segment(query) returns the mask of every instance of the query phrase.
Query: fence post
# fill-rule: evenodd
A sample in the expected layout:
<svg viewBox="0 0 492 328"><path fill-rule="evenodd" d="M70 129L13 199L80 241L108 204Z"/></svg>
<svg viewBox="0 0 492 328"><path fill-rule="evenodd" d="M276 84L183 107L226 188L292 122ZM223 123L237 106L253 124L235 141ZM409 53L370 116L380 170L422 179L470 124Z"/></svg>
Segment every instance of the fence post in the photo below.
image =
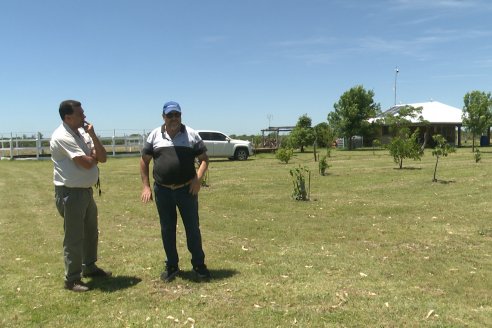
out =
<svg viewBox="0 0 492 328"><path fill-rule="evenodd" d="M41 134L39 131L36 136L36 156L37 160L39 160L40 154L41 150L42 152L41 145Z"/></svg>
<svg viewBox="0 0 492 328"><path fill-rule="evenodd" d="M18 157L19 155L19 136L16 135L15 142L15 150Z"/></svg>
<svg viewBox="0 0 492 328"><path fill-rule="evenodd" d="M115 129L113 130L112 143L112 149L113 157L115 157Z"/></svg>
<svg viewBox="0 0 492 328"><path fill-rule="evenodd" d="M10 160L13 160L13 148L14 150L13 143L13 136L11 132L10 143Z"/></svg>

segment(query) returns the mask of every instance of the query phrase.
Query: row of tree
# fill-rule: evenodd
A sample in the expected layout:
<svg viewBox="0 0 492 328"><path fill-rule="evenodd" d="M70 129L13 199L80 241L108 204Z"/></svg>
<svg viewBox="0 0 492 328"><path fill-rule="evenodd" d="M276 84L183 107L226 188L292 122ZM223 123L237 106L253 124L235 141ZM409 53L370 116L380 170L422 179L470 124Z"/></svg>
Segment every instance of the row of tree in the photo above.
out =
<svg viewBox="0 0 492 328"><path fill-rule="evenodd" d="M327 121L320 123L313 127L311 120L307 114L302 115L298 120L297 124L290 134L288 140L282 144L287 147L300 148L301 153L304 151L304 147L312 145L316 142L319 147L327 147L332 145L338 137L348 140L348 148L353 149L352 141L354 136L371 136L374 132L374 126L368 120L381 114L380 104L374 102L374 92L371 90L366 90L360 85L350 89L341 96L338 102L334 104L334 110L328 114Z"/></svg>
<svg viewBox="0 0 492 328"><path fill-rule="evenodd" d="M366 90L362 85L358 85L345 92L333 106L334 110L327 115L327 122L319 123L313 127L311 118L306 114L299 117L296 125L288 136L284 136L276 142L284 147L300 149L302 153L306 147L315 144L320 147L327 147L332 145L336 138L344 138L348 143L348 150L353 149L353 136L363 136L365 140L373 141L377 135L376 129L382 124L390 127L392 142L388 146L393 153L404 152L403 157L418 159L427 140L424 140L422 144L418 144L418 130L411 130L411 121L417 119L422 126L427 123L422 117L422 108L415 108L408 106L400 108L398 113L390 113L382 115L380 104L374 101L375 93L371 90ZM472 134L472 151L475 152L475 138L485 133L489 134L488 130L492 124L492 97L490 92L476 91L470 91L464 97L464 102L462 119L463 127ZM261 143L261 136L232 136L241 139L252 140L256 147Z"/></svg>
<svg viewBox="0 0 492 328"><path fill-rule="evenodd" d="M380 104L374 101L374 92L358 85L345 92L334 106L334 110L328 114L327 121L312 127L311 120L306 113L300 117L295 127L288 137L288 142L283 144L288 147L299 148L303 153L304 147L312 145L316 140L317 146L324 147L331 145L337 136L348 141L348 149L353 149L353 136L362 136L367 140L373 140L376 135L376 129L382 124L389 126L393 139L389 147L399 151L404 148L407 153L407 157L418 158L423 150L426 140L422 144L418 144L418 130L411 130L412 121L418 120L419 124L424 126L428 123L422 118L422 108L416 108L409 106L401 107L397 113L388 113L382 116ZM490 92L473 91L464 95L464 102L462 120L464 128L472 134L472 152L476 144L474 143L475 137L487 133L492 125L492 97Z"/></svg>

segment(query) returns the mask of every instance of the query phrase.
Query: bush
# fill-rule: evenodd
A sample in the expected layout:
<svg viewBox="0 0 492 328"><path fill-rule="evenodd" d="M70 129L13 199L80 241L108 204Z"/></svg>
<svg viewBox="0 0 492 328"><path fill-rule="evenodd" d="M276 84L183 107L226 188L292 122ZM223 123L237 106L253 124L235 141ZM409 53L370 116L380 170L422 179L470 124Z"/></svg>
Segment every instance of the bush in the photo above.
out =
<svg viewBox="0 0 492 328"><path fill-rule="evenodd" d="M310 172L308 168L299 166L298 168L292 169L290 170L290 174L292 178L294 190L293 189L292 197L296 200L300 200L305 201L309 200L310 178ZM306 187L306 185L306 175L308 179Z"/></svg>
<svg viewBox="0 0 492 328"><path fill-rule="evenodd" d="M475 161L476 163L480 162L481 158L481 154L479 149L477 149L474 154Z"/></svg>
<svg viewBox="0 0 492 328"><path fill-rule="evenodd" d="M324 176L325 174L326 169L330 168L327 162L327 155L326 155L322 157L319 162L319 171L320 175Z"/></svg>
<svg viewBox="0 0 492 328"><path fill-rule="evenodd" d="M293 155L293 149L291 148L281 148L277 150L275 155L277 159L288 164L288 163Z"/></svg>
<svg viewBox="0 0 492 328"><path fill-rule="evenodd" d="M373 155L375 155L375 149L380 149L382 146L382 144L380 140L379 139L375 139L372 141Z"/></svg>
<svg viewBox="0 0 492 328"><path fill-rule="evenodd" d="M374 139L372 143L372 147L375 148L381 148L382 145L380 140L378 139Z"/></svg>

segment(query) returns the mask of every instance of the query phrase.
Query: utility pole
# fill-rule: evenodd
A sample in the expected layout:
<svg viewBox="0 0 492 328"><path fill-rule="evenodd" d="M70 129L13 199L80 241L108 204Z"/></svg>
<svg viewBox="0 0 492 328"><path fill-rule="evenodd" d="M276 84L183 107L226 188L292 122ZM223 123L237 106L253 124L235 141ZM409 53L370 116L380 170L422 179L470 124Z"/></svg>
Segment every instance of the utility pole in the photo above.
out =
<svg viewBox="0 0 492 328"><path fill-rule="evenodd" d="M397 78L399 71L398 66L396 66L395 68L395 72L394 89L394 104L396 107L397 101Z"/></svg>

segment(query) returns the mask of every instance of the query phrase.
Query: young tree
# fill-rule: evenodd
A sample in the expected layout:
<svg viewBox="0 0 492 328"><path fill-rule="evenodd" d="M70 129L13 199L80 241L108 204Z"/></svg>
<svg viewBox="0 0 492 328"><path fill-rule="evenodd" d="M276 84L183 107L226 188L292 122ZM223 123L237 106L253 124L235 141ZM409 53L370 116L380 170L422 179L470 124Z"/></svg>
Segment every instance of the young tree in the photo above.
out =
<svg viewBox="0 0 492 328"><path fill-rule="evenodd" d="M467 93L464 97L464 104L462 117L464 126L472 133L472 152L475 152L475 137L481 135L488 127L492 125L492 100L491 93L487 93L478 91L473 91Z"/></svg>
<svg viewBox="0 0 492 328"><path fill-rule="evenodd" d="M328 155L324 155L320 160L318 165L319 169L319 171L320 175L324 176L326 171L329 167L327 160Z"/></svg>
<svg viewBox="0 0 492 328"><path fill-rule="evenodd" d="M309 200L310 192L310 188L311 172L307 167L303 167L299 166L299 167L290 170L290 174L292 178L293 186L293 190L292 197L297 200L305 201ZM307 179L307 186L306 183L306 177Z"/></svg>
<svg viewBox="0 0 492 328"><path fill-rule="evenodd" d="M314 128L317 143L319 147L331 147L332 144L335 138L335 135L333 129L329 126L327 122L324 122L317 124Z"/></svg>
<svg viewBox="0 0 492 328"><path fill-rule="evenodd" d="M371 125L368 121L368 119L376 116L380 113L380 104L374 102L374 93L372 90L366 91L362 85L358 85L345 92L340 98L338 102L334 104L334 111L329 113L327 118L329 123L334 129L338 136L347 138L349 143L349 149L352 149L352 137L358 135L363 135L367 133Z"/></svg>
<svg viewBox="0 0 492 328"><path fill-rule="evenodd" d="M402 169L404 159L409 158L416 160L420 160L423 154L423 150L417 141L419 130L417 129L411 134L409 128L405 128L400 130L397 136L393 137L388 147L390 154L393 158L395 163L398 164L400 169Z"/></svg>
<svg viewBox="0 0 492 328"><path fill-rule="evenodd" d="M418 143L419 128L415 129L412 134L409 127L414 121L424 125L425 121L422 116L422 107L402 106L404 107L398 108L398 112L392 113L388 113L382 120L385 124L390 126L390 130L393 135L392 139L388 147L391 156L393 156L394 162L399 165L400 170L403 164L403 159L410 158L416 160L420 160L423 155L423 148Z"/></svg>
<svg viewBox="0 0 492 328"><path fill-rule="evenodd" d="M314 129L311 126L311 118L308 117L306 113L299 118L297 123L293 130L291 131L289 139L291 145L295 147L299 147L301 152L304 152L304 147L307 146L312 145L315 139Z"/></svg>
<svg viewBox="0 0 492 328"><path fill-rule="evenodd" d="M438 134L433 136L433 139L436 144L436 145L432 153L433 156L436 156L436 160L433 179L432 182L437 182L436 175L437 168L439 159L441 157L447 157L449 153L455 152L455 148L448 144L447 140L442 136L442 135Z"/></svg>

